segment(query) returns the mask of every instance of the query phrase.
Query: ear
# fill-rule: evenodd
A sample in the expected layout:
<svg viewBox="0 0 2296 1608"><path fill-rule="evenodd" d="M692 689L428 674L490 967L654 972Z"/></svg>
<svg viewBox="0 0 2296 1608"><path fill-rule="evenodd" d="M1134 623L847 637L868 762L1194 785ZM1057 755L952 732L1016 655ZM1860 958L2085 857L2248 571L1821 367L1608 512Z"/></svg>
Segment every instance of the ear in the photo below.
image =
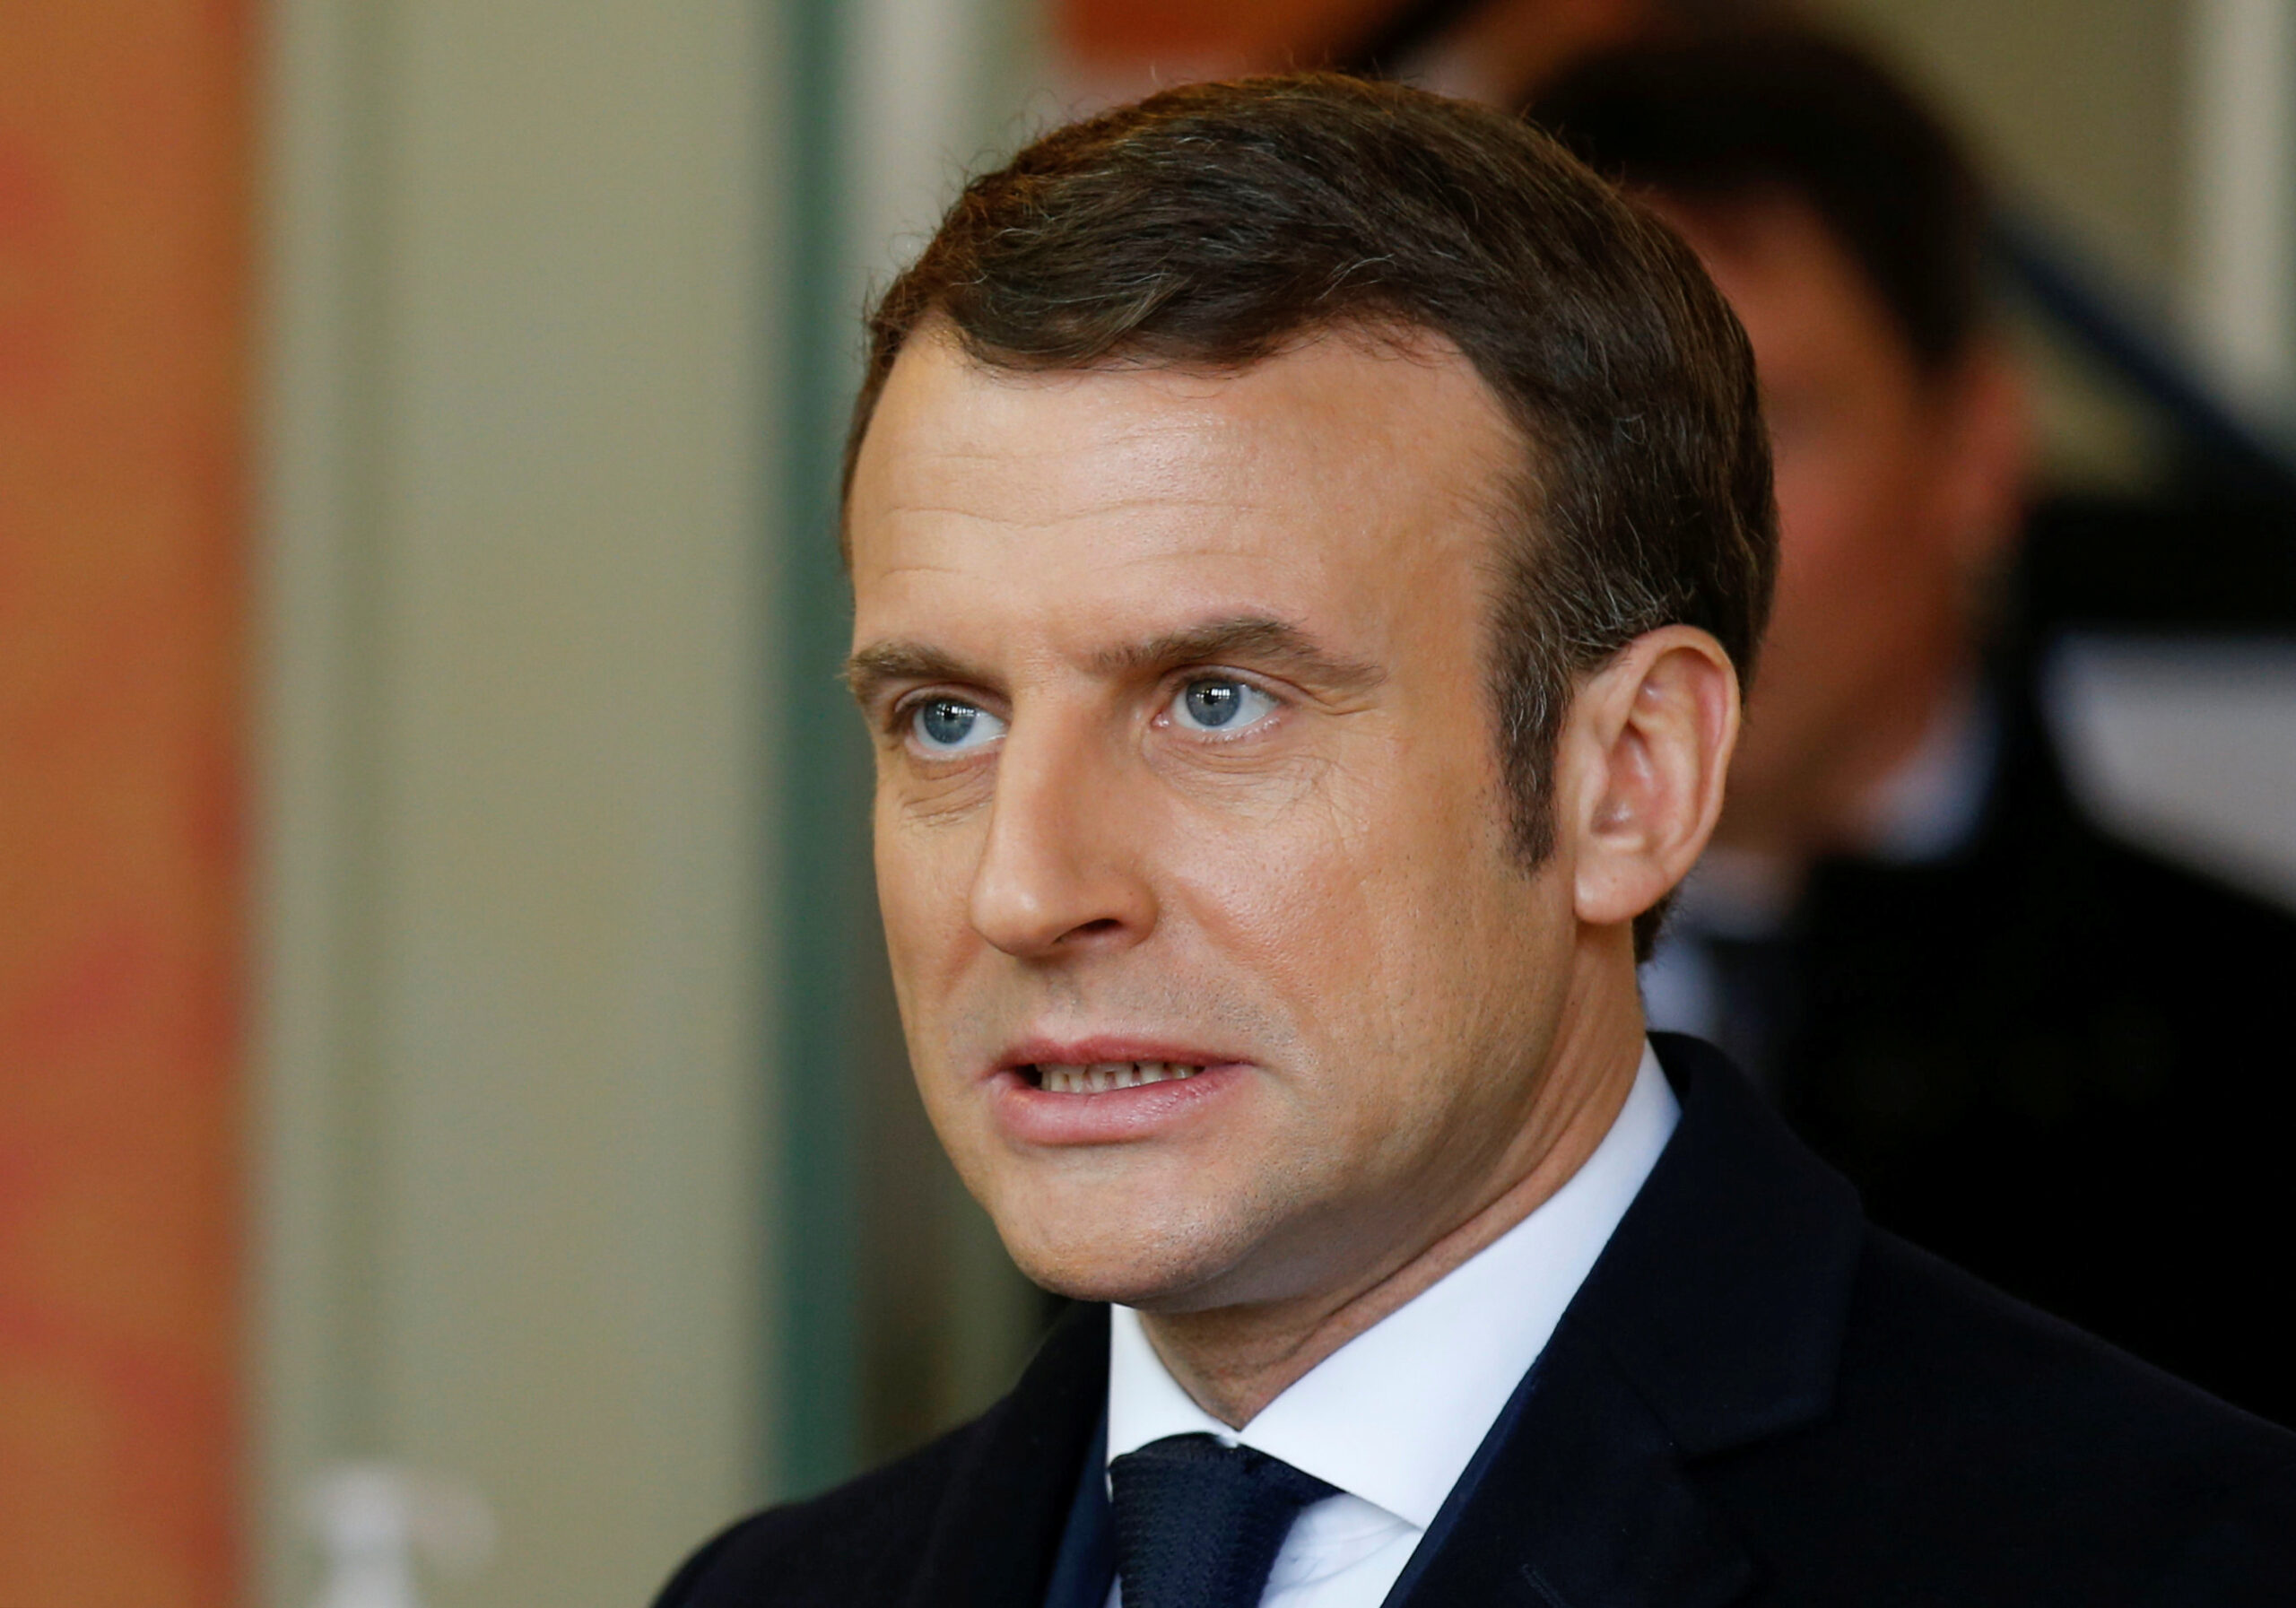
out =
<svg viewBox="0 0 2296 1608"><path fill-rule="evenodd" d="M1671 626L1641 636L1578 689L1558 750L1557 827L1573 856L1575 909L1580 922L1598 926L1623 925L1658 902L1687 874L1709 840L1720 811L1728 766L1740 724L1740 691L1735 667L1716 638L1694 627Z"/></svg>
<svg viewBox="0 0 2296 1608"><path fill-rule="evenodd" d="M1979 576L1992 568L2022 527L2031 430L2029 400L2020 369L2005 349L1987 342L1979 345L1943 382L1940 421L1947 438L1936 459L1944 468L1940 487L1946 532L1953 544L1956 561L1965 575Z"/></svg>

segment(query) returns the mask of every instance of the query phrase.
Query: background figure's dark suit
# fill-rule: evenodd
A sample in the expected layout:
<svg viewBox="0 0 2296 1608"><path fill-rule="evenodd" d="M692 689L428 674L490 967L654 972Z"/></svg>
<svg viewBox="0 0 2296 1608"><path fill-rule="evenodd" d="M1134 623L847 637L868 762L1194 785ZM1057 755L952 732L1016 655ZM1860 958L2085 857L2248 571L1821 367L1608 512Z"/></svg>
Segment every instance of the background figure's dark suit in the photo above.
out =
<svg viewBox="0 0 2296 1608"><path fill-rule="evenodd" d="M1762 1604L2275 1604L2296 1600L2296 1440L1995 1293L1864 1222L1849 1187L1801 1148L1726 1064L1695 1040L1659 1039L1659 1054L1683 1104L1680 1126L1640 1195L1390 1600L1421 1608L1618 1608ZM813 1501L748 1520L698 1553L662 1595L664 1608L765 1604L955 1608L1045 1604L1057 1556L1091 1552L1089 1463L1105 1404L1106 1314L1086 1308L1057 1330L1013 1394L979 1420L908 1459ZM1095 1608L1106 1580L1070 1578L1056 1608Z"/></svg>
<svg viewBox="0 0 2296 1608"><path fill-rule="evenodd" d="M2296 1236L2296 1050L2276 1019L2296 997L2296 923L2279 911L2116 841L2087 822L2067 795L2042 721L2028 699L2004 700L2001 749L1984 816L1972 840L1946 860L1918 865L1841 860L1820 865L1774 956L1774 1036L1761 1076L1794 1126L1857 1186L1872 1220L2008 1291L2274 1421L2296 1426L2296 1322L2289 1316L2287 1265Z"/></svg>

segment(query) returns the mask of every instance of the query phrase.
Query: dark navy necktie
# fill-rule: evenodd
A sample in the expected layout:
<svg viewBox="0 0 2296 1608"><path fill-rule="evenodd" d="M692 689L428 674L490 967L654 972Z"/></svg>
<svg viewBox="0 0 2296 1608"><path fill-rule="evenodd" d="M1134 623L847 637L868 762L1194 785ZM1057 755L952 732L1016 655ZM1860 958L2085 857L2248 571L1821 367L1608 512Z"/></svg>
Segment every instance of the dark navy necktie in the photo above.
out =
<svg viewBox="0 0 2296 1608"><path fill-rule="evenodd" d="M1335 1488L1275 1458L1246 1447L1226 1446L1205 1433L1168 1437L1114 1459L1109 1465L1117 1562L1124 1608L1256 1608L1279 1552L1296 1516L1306 1506L1337 1493Z"/></svg>

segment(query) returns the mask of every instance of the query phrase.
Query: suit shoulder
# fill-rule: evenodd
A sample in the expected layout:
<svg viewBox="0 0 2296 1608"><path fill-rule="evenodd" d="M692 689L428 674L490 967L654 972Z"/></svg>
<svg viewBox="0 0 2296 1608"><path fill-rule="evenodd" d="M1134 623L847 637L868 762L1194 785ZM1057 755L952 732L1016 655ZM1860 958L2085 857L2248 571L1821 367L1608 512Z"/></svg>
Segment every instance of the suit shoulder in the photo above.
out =
<svg viewBox="0 0 2296 1608"><path fill-rule="evenodd" d="M1860 1273L1836 1393L1839 1422L1867 1456L1885 1495L1944 1534L1988 1532L2004 1551L2032 1546L2057 1556L2084 1555L2126 1581L2170 1579L2187 1561L2221 1575L2251 1568L2285 1590L2296 1573L2296 1435L2242 1412L1884 1233L1873 1232Z"/></svg>
<svg viewBox="0 0 2296 1608"><path fill-rule="evenodd" d="M2222 1608L2245 1608L2285 1604L2296 1587L2296 1473L2231 1492L2180 1540L2152 1595L2152 1602L2161 1605L2205 1603Z"/></svg>
<svg viewBox="0 0 2296 1608"><path fill-rule="evenodd" d="M769 1508L730 1525L690 1557L657 1597L654 1608L804 1608L868 1602L884 1594L878 1582L905 1576L926 1544L935 1513L978 1426L962 1427L907 1456L813 1498Z"/></svg>
<svg viewBox="0 0 2296 1608"><path fill-rule="evenodd" d="M1713 1488L1778 1579L1777 1600L2116 1604L2284 1601L2296 1575L2296 1439L1997 1291L1892 1236L1869 1230L1854 1286L1830 1410L1789 1437L1744 1450L1715 1473Z"/></svg>
<svg viewBox="0 0 2296 1608"><path fill-rule="evenodd" d="M2205 1468L2223 1477L2201 1482L2225 1491L2243 1470L2257 1480L2296 1479L2296 1438L1997 1290L1885 1231L1869 1230L1844 1352L1840 1386L1846 1411L1935 1412L1952 1404L1949 1416L1977 1423L1968 1433L2078 1465L2108 1456L2144 1454L2141 1465L2164 1479L2181 1467Z"/></svg>

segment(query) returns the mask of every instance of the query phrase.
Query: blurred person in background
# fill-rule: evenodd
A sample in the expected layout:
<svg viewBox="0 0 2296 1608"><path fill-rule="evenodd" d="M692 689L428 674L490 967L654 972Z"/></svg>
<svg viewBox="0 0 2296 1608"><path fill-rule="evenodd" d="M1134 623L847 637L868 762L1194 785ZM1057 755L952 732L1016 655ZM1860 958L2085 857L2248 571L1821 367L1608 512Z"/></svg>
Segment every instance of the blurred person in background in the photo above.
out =
<svg viewBox="0 0 2296 1608"><path fill-rule="evenodd" d="M2268 1014L2296 981L2296 926L2277 909L2119 842L2083 816L2068 792L2036 685L2035 644L2009 609L2027 455L2020 378L1987 310L1985 193L1953 137L1900 84L1848 47L1796 30L1772 30L1618 47L1583 61L1536 95L1528 113L1689 239L1750 334L1773 438L1782 547L1776 610L1720 825L1644 978L1651 1021L1720 1042L1768 1088L1799 1131L1857 1183L1875 1221L2269 1418L2296 1422L2295 1338L2278 1275L2296 1205L2283 1142L2296 1108L2288 1040Z"/></svg>

